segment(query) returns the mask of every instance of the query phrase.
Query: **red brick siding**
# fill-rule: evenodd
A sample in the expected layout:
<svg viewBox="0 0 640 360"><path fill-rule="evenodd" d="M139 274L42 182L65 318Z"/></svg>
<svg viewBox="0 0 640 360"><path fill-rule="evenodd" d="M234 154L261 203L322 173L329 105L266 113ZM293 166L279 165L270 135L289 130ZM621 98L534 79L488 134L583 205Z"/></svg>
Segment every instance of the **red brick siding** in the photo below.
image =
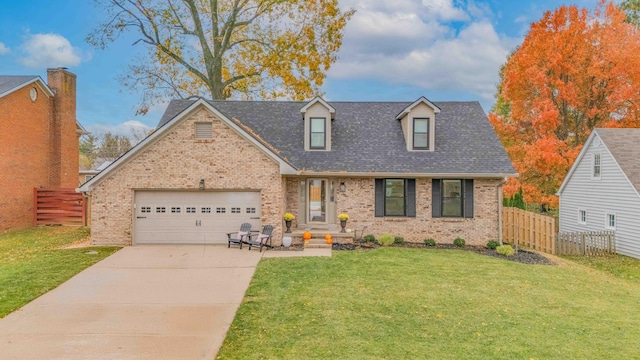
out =
<svg viewBox="0 0 640 360"><path fill-rule="evenodd" d="M38 95L35 101L30 100L29 92L35 85L29 85L12 93L0 98L0 231L4 230L30 227L33 223L33 187L49 187L49 150L50 140L49 115L52 101L42 89L38 88Z"/></svg>

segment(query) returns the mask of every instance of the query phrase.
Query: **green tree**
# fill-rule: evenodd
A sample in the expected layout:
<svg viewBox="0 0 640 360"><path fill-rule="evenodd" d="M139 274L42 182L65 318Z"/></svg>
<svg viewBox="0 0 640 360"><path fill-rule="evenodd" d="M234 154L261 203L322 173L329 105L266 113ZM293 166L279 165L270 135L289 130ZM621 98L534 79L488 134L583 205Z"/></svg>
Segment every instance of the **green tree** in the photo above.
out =
<svg viewBox="0 0 640 360"><path fill-rule="evenodd" d="M97 140L95 136L91 134L87 135L83 135L80 139L79 147L80 157L80 167L85 170L93 168L97 155Z"/></svg>
<svg viewBox="0 0 640 360"><path fill-rule="evenodd" d="M323 82L326 72L335 61L342 42L343 29L355 10L340 11L337 0L96 0L97 6L103 10L105 18L87 38L88 42L102 49L125 32L133 32L138 39L135 43L145 44L148 51L145 57L137 60L120 80L125 86L143 93L138 113L145 113L149 106L172 97L205 96L213 99L242 98L269 98L286 97L301 100L315 95Z"/></svg>
<svg viewBox="0 0 640 360"><path fill-rule="evenodd" d="M113 161L130 149L131 149L132 145L130 141L127 137L118 135L114 135L108 132L102 136L101 140L96 152L97 157L104 161Z"/></svg>
<svg viewBox="0 0 640 360"><path fill-rule="evenodd" d="M640 27L640 0L626 0L620 3L620 7L626 14L626 21Z"/></svg>

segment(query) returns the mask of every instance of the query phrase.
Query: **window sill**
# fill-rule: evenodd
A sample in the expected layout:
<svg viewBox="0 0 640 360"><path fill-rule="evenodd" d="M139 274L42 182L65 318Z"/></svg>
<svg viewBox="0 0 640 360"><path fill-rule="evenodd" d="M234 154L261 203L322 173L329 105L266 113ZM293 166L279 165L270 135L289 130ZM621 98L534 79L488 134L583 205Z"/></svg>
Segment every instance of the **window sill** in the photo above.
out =
<svg viewBox="0 0 640 360"><path fill-rule="evenodd" d="M384 217L383 220L389 222L406 222L411 218L405 217Z"/></svg>
<svg viewBox="0 0 640 360"><path fill-rule="evenodd" d="M445 217L441 218L443 222L464 222L465 220L465 218L443 218Z"/></svg>

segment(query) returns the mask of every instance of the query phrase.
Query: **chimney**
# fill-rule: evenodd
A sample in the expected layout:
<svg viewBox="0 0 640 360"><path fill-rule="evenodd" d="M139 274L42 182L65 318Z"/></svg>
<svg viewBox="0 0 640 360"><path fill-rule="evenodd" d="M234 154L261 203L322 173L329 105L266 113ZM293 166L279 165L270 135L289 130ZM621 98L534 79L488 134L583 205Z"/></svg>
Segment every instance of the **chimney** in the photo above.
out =
<svg viewBox="0 0 640 360"><path fill-rule="evenodd" d="M79 137L76 122L76 75L70 72L65 68L59 68L47 69L48 85L54 92L51 109L50 122L50 136L51 142L50 159L50 188L75 188L78 182L79 160Z"/></svg>

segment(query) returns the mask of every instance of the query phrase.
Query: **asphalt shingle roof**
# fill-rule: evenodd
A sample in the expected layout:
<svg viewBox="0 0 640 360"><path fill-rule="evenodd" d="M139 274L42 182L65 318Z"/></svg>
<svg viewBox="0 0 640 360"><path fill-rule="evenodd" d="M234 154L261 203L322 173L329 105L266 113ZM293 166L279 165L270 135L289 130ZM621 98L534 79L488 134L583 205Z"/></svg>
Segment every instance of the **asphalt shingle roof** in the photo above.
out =
<svg viewBox="0 0 640 360"><path fill-rule="evenodd" d="M250 128L270 145L279 151L279 155L299 170L322 172L376 172L442 174L516 174L510 160L478 102L434 102L442 111L436 115L435 134L435 152L407 152L400 121L395 117L413 102L327 102L337 110L332 125L332 137L331 151L304 151L304 123L300 110L307 102L281 101L207 101L229 119L235 119ZM158 129L190 106L195 100L174 100L169 105L158 125Z"/></svg>
<svg viewBox="0 0 640 360"><path fill-rule="evenodd" d="M28 82L34 79L39 77L37 76L14 76L0 75L0 95L20 85Z"/></svg>
<svg viewBox="0 0 640 360"><path fill-rule="evenodd" d="M629 180L638 192L640 192L640 129L632 128L599 128L594 129L618 164Z"/></svg>

